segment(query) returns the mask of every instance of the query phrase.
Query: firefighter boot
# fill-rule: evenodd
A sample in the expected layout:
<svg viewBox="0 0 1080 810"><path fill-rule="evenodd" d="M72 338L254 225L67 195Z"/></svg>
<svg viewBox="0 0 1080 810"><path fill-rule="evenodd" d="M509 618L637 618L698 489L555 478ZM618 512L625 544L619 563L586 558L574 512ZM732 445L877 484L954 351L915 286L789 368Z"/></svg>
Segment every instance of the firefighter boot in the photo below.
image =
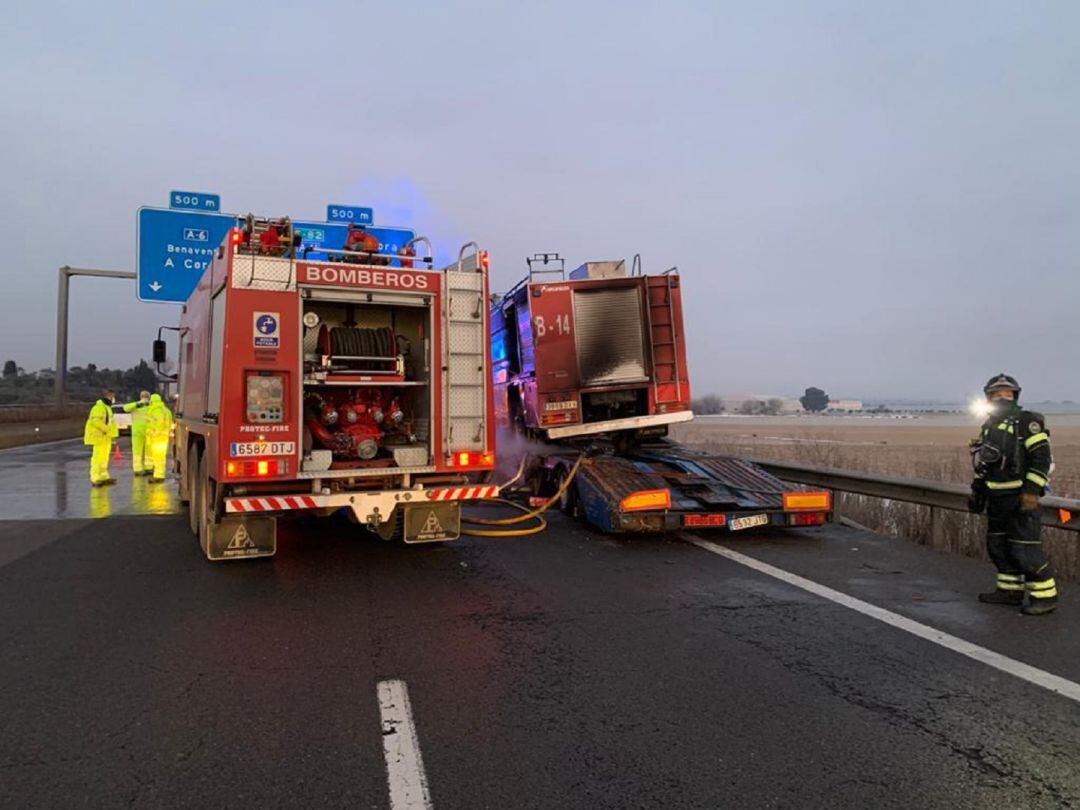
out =
<svg viewBox="0 0 1080 810"><path fill-rule="evenodd" d="M1024 591L1023 576L1019 574L998 572L997 576L996 589L991 592L978 594L978 599L981 603L999 604L1017 607L1021 606L1023 602Z"/></svg>
<svg viewBox="0 0 1080 810"><path fill-rule="evenodd" d="M1051 597L1042 599L1034 599L1020 609L1023 615L1043 615L1053 612L1056 608L1056 597Z"/></svg>
<svg viewBox="0 0 1080 810"><path fill-rule="evenodd" d="M1041 615L1053 612L1056 608L1057 596L1056 582L1052 576L1041 580L1028 581L1025 586L1029 596L1028 604L1024 605L1021 611L1024 615ZM1043 568L1048 570L1048 566L1044 564Z"/></svg>
<svg viewBox="0 0 1080 810"><path fill-rule="evenodd" d="M1023 600L1023 592L997 589L993 591L978 594L978 601L983 603L994 604L998 604L1016 607L1022 606Z"/></svg>

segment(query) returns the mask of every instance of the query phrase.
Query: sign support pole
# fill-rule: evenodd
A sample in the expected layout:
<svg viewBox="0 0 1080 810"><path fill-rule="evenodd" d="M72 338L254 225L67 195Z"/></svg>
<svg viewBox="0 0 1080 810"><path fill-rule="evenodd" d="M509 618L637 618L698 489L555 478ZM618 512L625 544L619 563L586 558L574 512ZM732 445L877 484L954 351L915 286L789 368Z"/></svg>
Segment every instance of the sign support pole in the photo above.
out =
<svg viewBox="0 0 1080 810"><path fill-rule="evenodd" d="M68 326L70 277L75 276L88 276L134 280L137 276L133 272L125 271L79 268L74 268L66 265L59 268L58 283L56 341L56 360L54 380L54 395L57 404L64 404L66 397L65 387L68 356Z"/></svg>

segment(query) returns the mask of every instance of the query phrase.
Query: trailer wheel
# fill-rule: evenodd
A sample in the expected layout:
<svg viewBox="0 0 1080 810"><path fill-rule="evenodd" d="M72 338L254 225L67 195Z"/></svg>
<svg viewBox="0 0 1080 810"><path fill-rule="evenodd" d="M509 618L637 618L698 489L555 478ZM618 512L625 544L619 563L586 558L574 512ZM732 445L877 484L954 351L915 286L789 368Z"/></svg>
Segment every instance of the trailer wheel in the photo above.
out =
<svg viewBox="0 0 1080 810"><path fill-rule="evenodd" d="M184 478L188 497L188 504L189 526L193 535L198 538L200 530L201 505L200 498L202 493L199 485L200 457L198 444L192 443L188 450L187 461Z"/></svg>

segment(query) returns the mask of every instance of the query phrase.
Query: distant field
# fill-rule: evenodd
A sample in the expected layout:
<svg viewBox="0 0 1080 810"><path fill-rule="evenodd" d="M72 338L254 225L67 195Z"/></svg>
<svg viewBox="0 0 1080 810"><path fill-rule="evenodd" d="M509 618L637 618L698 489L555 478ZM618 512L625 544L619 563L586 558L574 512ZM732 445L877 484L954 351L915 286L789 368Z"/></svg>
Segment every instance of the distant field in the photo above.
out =
<svg viewBox="0 0 1080 810"><path fill-rule="evenodd" d="M897 476L966 483L973 477L967 441L978 433L979 421L962 415L933 415L908 418L884 418L825 416L787 417L697 417L693 422L675 427L673 437L683 443L721 453L804 463ZM841 513L879 532L932 545L928 508L843 494L836 499ZM1080 415L1048 416L1056 468L1051 480L1053 494L1080 499ZM984 521L961 513L946 514L946 550L984 558ZM1045 534L1048 551L1061 577L1080 582L1080 534L1049 530Z"/></svg>
<svg viewBox="0 0 1080 810"><path fill-rule="evenodd" d="M676 427L674 437L680 441L729 453L803 462L878 473L943 481L966 482L971 480L972 471L967 447L969 439L977 435L979 420L958 415L932 415L907 418L885 418L822 416L793 417L697 417L693 422ZM1053 494L1080 499L1080 415L1048 416L1056 467L1052 482Z"/></svg>

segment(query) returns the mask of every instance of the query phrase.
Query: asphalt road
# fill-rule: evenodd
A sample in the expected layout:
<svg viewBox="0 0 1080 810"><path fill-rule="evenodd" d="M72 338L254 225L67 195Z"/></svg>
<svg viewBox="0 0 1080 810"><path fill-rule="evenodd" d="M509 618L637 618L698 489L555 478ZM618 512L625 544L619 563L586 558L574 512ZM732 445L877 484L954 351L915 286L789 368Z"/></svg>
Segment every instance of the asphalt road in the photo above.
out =
<svg viewBox="0 0 1080 810"><path fill-rule="evenodd" d="M163 503L149 504L127 477L110 490L108 510L90 505L83 449L73 444L0 453L0 718L0 804L21 807L390 806L378 685L393 678L406 683L431 803L440 808L589 807L1080 807L1080 703L676 538L609 539L556 515L550 531L534 539L406 547L381 543L337 519L288 524L272 560L212 565L204 560L183 519ZM1068 590L1057 615L1035 619L972 602L974 593L990 581L989 566L852 530L833 528L720 539L721 545L1070 680L1080 681L1079 603Z"/></svg>

